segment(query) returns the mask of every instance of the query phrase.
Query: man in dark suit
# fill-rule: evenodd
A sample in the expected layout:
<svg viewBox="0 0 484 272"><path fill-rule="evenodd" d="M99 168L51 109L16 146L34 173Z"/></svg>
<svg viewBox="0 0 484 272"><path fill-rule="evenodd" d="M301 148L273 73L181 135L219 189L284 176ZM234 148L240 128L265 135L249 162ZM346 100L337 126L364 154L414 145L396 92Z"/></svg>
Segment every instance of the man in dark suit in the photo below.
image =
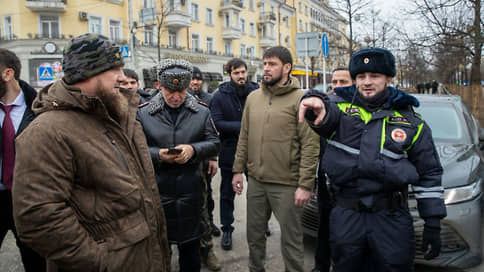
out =
<svg viewBox="0 0 484 272"><path fill-rule="evenodd" d="M25 82L20 80L21 64L17 56L12 52L6 49L0 48L0 124L2 124L0 134L1 139L0 154L1 163L0 204L0 246L9 229L11 230L16 238L16 242L20 252L25 271L45 271L45 261L42 257L22 243L18 237L15 227L12 212L12 197L11 190L13 182L13 172L15 160L15 145L14 140L22 131L34 118L34 114L31 109L32 103L37 94L35 90Z"/></svg>

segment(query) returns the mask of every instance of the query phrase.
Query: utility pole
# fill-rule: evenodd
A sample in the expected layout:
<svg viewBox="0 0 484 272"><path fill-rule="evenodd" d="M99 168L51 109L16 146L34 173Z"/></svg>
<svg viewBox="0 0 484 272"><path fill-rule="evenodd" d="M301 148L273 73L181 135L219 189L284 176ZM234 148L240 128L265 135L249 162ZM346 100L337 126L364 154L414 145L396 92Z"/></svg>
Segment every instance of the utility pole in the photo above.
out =
<svg viewBox="0 0 484 272"><path fill-rule="evenodd" d="M133 70L136 70L135 59L135 52L134 47L135 43L135 39L134 35L133 30L135 29L132 12L133 12L132 7L132 0L128 0L128 8L129 24L130 28L129 29L130 41L131 61L131 65Z"/></svg>

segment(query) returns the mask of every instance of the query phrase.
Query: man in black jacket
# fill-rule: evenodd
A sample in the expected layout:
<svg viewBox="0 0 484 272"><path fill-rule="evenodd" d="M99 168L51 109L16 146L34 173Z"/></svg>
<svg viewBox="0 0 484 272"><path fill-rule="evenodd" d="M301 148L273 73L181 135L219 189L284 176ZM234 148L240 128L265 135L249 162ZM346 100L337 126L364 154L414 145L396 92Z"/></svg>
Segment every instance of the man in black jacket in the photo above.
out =
<svg viewBox="0 0 484 272"><path fill-rule="evenodd" d="M22 132L25 128L34 118L34 114L31 109L32 103L37 93L33 88L19 78L21 70L21 63L17 56L12 52L6 49L0 48L0 109L1 107L0 116L2 127L0 134L2 145L0 150L1 162L0 204L0 246L8 230L12 231L16 239L16 243L19 248L25 271L45 271L45 261L42 257L22 243L18 237L14 224L12 209L12 197L11 192L13 177L15 150L14 138Z"/></svg>
<svg viewBox="0 0 484 272"><path fill-rule="evenodd" d="M154 166L158 186L167 222L168 239L169 244L178 244L180 271L200 271L200 237L201 197L203 182L200 163L204 160L217 155L219 147L219 140L208 108L199 104L195 98L186 92L192 76L192 64L183 60L164 59L158 67L158 79L161 91L152 98L149 104L139 109L138 120L142 123Z"/></svg>
<svg viewBox="0 0 484 272"><path fill-rule="evenodd" d="M220 215L223 233L222 242L222 248L229 251L232 247L232 237L234 217L233 214L235 193L232 188L232 169L240 128L242 115L246 99L249 93L254 90L259 88L258 84L253 82L249 82L247 76L247 65L242 59L233 58L227 64L227 71L231 80L220 84L218 91L214 94L210 108L217 129L220 133L221 144L221 150L219 156L219 166L221 170L220 205Z"/></svg>
<svg viewBox="0 0 484 272"><path fill-rule="evenodd" d="M123 88L127 89L133 92L137 92L140 96L140 99L139 103L141 104L146 102L150 100L152 94L140 88L139 79L138 75L135 71L130 69L125 68L124 67L123 72L125 76L123 81L121 82L120 87Z"/></svg>

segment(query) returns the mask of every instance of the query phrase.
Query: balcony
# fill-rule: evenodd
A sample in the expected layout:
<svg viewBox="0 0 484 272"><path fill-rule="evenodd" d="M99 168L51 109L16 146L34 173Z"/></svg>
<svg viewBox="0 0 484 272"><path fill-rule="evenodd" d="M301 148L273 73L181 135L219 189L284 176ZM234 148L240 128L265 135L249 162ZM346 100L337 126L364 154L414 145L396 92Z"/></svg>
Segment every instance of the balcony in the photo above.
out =
<svg viewBox="0 0 484 272"><path fill-rule="evenodd" d="M65 12L66 8L67 0L27 0L25 3L26 7L34 11L39 12Z"/></svg>
<svg viewBox="0 0 484 272"><path fill-rule="evenodd" d="M179 10L171 10L166 13L165 17L165 21L164 25L169 28L174 29L176 29L184 27L191 27L191 18L189 14L183 11Z"/></svg>
<svg viewBox="0 0 484 272"><path fill-rule="evenodd" d="M238 13L243 10L243 7L241 3L237 0L222 0L221 3L221 7L219 10L219 14L221 14L227 11L232 11L236 13Z"/></svg>
<svg viewBox="0 0 484 272"><path fill-rule="evenodd" d="M271 12L263 12L261 14L259 22L264 23L276 23L276 17L275 13Z"/></svg>
<svg viewBox="0 0 484 272"><path fill-rule="evenodd" d="M276 46L276 41L275 37L267 36L262 36L260 40L260 46L263 48L271 47Z"/></svg>
<svg viewBox="0 0 484 272"><path fill-rule="evenodd" d="M222 37L227 40L240 39L241 37L241 32L240 28L238 28L230 26L231 27L224 27L223 30Z"/></svg>
<svg viewBox="0 0 484 272"><path fill-rule="evenodd" d="M222 8L226 7L230 7L235 6L235 8L239 8L242 9L243 7L242 3L238 0L221 0L221 6Z"/></svg>

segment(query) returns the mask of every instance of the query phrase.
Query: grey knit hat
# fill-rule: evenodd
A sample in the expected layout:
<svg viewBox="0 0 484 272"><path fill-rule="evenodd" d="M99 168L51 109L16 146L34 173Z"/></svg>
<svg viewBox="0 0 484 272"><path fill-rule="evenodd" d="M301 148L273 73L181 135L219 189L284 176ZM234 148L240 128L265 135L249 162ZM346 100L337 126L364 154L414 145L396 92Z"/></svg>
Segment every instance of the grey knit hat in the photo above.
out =
<svg viewBox="0 0 484 272"><path fill-rule="evenodd" d="M178 91L186 89L189 85L192 78L193 67L191 63L187 61L180 59L175 60L173 59L165 59L160 62L158 69L157 75L159 84L164 87L170 90L174 91Z"/></svg>

